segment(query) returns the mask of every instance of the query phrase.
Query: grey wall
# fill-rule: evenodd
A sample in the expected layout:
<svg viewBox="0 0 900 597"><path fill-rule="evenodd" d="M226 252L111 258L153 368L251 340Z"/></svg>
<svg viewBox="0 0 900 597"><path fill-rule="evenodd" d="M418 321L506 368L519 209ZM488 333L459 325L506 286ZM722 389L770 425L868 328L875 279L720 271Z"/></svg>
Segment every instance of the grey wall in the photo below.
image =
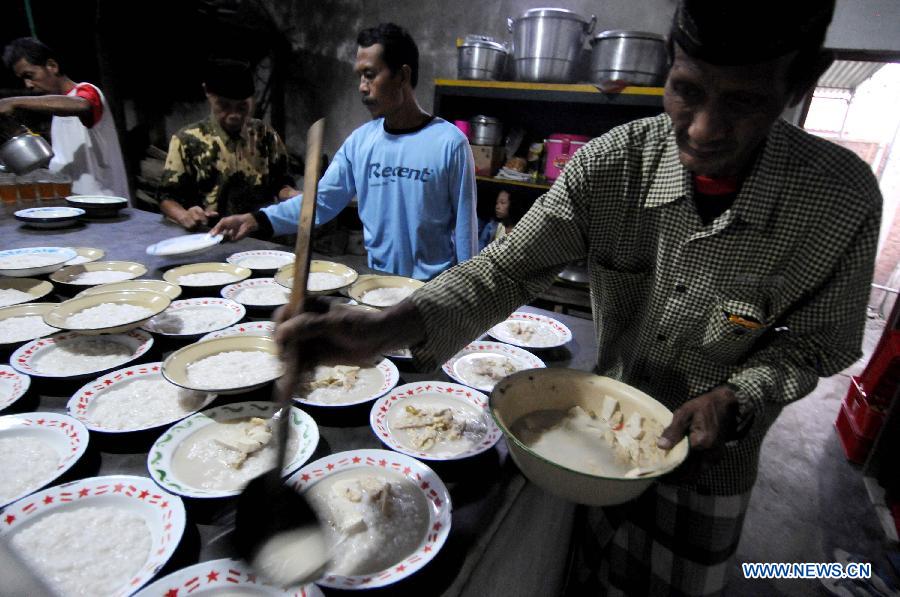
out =
<svg viewBox="0 0 900 597"><path fill-rule="evenodd" d="M409 29L419 46L421 58L418 98L425 109L432 108L434 78L456 78L456 38L472 33L489 35L501 40L509 40L505 17L518 15L530 8L549 5L569 9L586 16L597 15L597 31L608 29L627 29L666 33L676 0L605 0L601 2L584 0L503 0L496 2L477 0L436 1L432 0L262 0L290 39L292 54L286 91L287 117L286 142L293 151L303 154L306 130L313 120L324 115L329 118L324 149L331 156L346 136L369 117L360 103L353 69L358 29L384 21L393 21ZM832 48L900 51L900 3L896 0L838 0L836 15L826 43Z"/></svg>

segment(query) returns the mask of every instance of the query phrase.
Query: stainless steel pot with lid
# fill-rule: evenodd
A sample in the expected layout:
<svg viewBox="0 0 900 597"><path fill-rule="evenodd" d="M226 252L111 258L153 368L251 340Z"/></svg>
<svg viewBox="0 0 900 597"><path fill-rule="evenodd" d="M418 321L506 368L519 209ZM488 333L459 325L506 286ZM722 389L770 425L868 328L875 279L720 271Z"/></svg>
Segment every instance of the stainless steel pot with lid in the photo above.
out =
<svg viewBox="0 0 900 597"><path fill-rule="evenodd" d="M614 80L626 81L630 84L658 86L664 83L668 60L664 36L653 33L637 31L611 30L598 33L591 41L592 49L590 74L591 82L599 84Z"/></svg>
<svg viewBox="0 0 900 597"><path fill-rule="evenodd" d="M513 34L512 50L515 79L523 81L546 82L570 82L574 80L576 66L587 36L592 32L596 22L596 17L592 15L589 21L575 12L559 8L536 8L527 11L517 18L507 18L508 31Z"/></svg>
<svg viewBox="0 0 900 597"><path fill-rule="evenodd" d="M482 115L478 115L469 119L470 129L470 143L473 145L480 145L497 146L501 145L502 137L502 124L500 120L490 116Z"/></svg>
<svg viewBox="0 0 900 597"><path fill-rule="evenodd" d="M508 53L507 46L487 36L477 35L467 35L463 42L458 45L458 79L497 80L502 79Z"/></svg>

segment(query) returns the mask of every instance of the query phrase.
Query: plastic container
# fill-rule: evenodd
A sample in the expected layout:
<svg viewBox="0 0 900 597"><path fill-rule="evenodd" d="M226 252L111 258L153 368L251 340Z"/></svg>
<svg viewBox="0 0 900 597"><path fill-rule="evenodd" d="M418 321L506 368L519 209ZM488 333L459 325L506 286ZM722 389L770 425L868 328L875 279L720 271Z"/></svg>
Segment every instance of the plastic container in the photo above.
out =
<svg viewBox="0 0 900 597"><path fill-rule="evenodd" d="M574 153L589 141L590 137L581 135L565 134L560 133L551 135L546 139L544 144L546 153L544 172L545 177L549 180L554 180L559 177L565 165Z"/></svg>
<svg viewBox="0 0 900 597"><path fill-rule="evenodd" d="M873 441L887 417L885 411L879 407L870 403L859 378L854 376L843 401L843 406L846 410L854 429L857 434Z"/></svg>
<svg viewBox="0 0 900 597"><path fill-rule="evenodd" d="M852 419L845 404L842 404L841 408L835 423L835 427L848 460L857 464L863 464L869 453L873 444L873 440L866 438L861 435L854 429Z"/></svg>
<svg viewBox="0 0 900 597"><path fill-rule="evenodd" d="M454 125L465 135L467 139L471 139L471 129L469 121L465 120L455 120Z"/></svg>
<svg viewBox="0 0 900 597"><path fill-rule="evenodd" d="M900 381L900 331L891 330L885 335L879 343L860 377L862 385L866 388L871 400L885 405L889 403Z"/></svg>

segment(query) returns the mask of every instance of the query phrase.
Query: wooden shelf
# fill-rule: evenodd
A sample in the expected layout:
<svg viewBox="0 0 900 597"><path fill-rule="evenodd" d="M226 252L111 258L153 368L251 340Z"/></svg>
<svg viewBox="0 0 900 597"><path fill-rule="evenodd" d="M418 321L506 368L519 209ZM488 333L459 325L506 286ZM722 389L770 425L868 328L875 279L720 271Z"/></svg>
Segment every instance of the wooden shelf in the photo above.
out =
<svg viewBox="0 0 900 597"><path fill-rule="evenodd" d="M476 180L479 182L484 182L496 184L544 190L549 190L552 184L546 183L532 183L500 178L483 176L476 176Z"/></svg>
<svg viewBox="0 0 900 597"><path fill-rule="evenodd" d="M583 83L571 84L536 83L509 81L495 81L435 79L436 92L446 96L459 96L505 99L581 103L645 106L662 106L663 87L647 87L629 86L616 93L603 93L595 85Z"/></svg>

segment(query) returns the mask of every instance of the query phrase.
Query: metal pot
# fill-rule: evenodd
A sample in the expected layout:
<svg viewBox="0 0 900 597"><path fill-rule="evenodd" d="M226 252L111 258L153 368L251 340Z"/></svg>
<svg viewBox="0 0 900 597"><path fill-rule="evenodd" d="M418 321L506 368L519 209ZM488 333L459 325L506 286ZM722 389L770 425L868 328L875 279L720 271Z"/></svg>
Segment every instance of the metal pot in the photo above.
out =
<svg viewBox="0 0 900 597"><path fill-rule="evenodd" d="M458 79L495 80L502 79L508 51L506 45L495 41L491 37L475 35L468 35L458 47Z"/></svg>
<svg viewBox="0 0 900 597"><path fill-rule="evenodd" d="M585 39L593 30L597 18L592 15L590 21L575 13L564 9L554 8L535 8L527 11L516 19L507 18L508 31L514 35L512 48L515 79L523 81L546 82L573 82L578 59L583 48Z"/></svg>
<svg viewBox="0 0 900 597"><path fill-rule="evenodd" d="M469 119L470 127L470 143L473 145L478 145L497 146L501 145L502 135L502 124L500 120L489 116L479 115Z"/></svg>
<svg viewBox="0 0 900 597"><path fill-rule="evenodd" d="M652 33L635 31L610 30L599 33L591 41L592 48L590 76L592 82L599 84L612 80L623 80L635 85L659 86L663 84L667 68L667 53L664 36Z"/></svg>
<svg viewBox="0 0 900 597"><path fill-rule="evenodd" d="M25 174L39 168L47 167L54 154L49 144L41 136L30 132L13 137L0 145L0 171L10 170L17 174Z"/></svg>

